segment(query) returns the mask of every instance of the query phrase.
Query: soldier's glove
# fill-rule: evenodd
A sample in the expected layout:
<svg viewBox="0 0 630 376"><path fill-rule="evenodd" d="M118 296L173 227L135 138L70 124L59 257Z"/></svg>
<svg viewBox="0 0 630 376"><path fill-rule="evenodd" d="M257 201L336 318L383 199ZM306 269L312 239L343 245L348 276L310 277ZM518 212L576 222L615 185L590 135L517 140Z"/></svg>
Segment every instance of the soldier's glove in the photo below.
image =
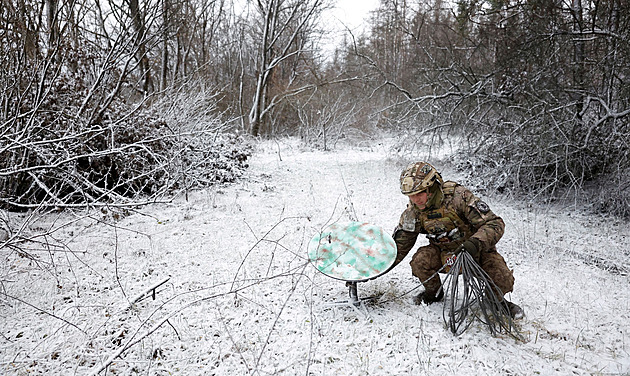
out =
<svg viewBox="0 0 630 376"><path fill-rule="evenodd" d="M473 238L469 238L471 239L465 241L456 251L456 254L458 254L463 251L464 251L470 254L475 260L479 260L480 254L480 243L477 239Z"/></svg>

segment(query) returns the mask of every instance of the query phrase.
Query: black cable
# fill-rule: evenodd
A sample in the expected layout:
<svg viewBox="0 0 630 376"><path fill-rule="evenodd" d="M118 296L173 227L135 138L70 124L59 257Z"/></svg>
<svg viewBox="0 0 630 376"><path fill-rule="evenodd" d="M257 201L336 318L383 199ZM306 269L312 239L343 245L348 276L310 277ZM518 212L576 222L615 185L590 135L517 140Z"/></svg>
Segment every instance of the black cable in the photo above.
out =
<svg viewBox="0 0 630 376"><path fill-rule="evenodd" d="M470 327L476 318L488 326L493 337L503 332L518 340L524 340L512 318L505 300L501 291L468 252L460 252L448 273L444 282L447 287L448 297L443 309L443 317L446 324L453 334L460 335Z"/></svg>
<svg viewBox="0 0 630 376"><path fill-rule="evenodd" d="M500 289L474 259L466 252L462 252L457 255L455 262L447 273L441 289L446 285L445 294L447 300L443 307L443 318L447 326L454 335L462 335L473 323L476 318L488 326L493 337L503 332L520 341L526 341L523 337L511 316L506 302ZM446 264L418 286L401 294L385 300L377 299L379 304L401 298L421 287L430 280L436 277L446 268ZM462 276L460 285L460 275Z"/></svg>

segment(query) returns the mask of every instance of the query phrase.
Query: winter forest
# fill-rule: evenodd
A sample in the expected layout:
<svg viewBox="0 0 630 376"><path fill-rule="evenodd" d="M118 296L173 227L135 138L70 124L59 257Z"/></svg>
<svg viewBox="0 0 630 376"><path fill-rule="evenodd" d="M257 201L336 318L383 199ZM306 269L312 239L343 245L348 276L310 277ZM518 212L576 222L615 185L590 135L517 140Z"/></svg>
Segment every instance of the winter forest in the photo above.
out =
<svg viewBox="0 0 630 376"><path fill-rule="evenodd" d="M259 375L630 374L629 290L630 220L630 5L627 0L380 0L361 28L329 26L337 3L333 0L0 0L0 373L10 375L44 374L67 375ZM528 315L518 326L524 340L491 335L481 323L457 337L445 330L441 307L415 307L408 298L418 286L405 261L388 275L360 285L361 294L382 296L378 302L358 307L330 304L347 297L347 286L314 271L306 257L306 245L313 234L336 220L361 220L392 230L406 202L398 188L398 176L407 162L428 159L450 180L457 180L482 196L507 223L501 246L519 287L513 293Z"/></svg>

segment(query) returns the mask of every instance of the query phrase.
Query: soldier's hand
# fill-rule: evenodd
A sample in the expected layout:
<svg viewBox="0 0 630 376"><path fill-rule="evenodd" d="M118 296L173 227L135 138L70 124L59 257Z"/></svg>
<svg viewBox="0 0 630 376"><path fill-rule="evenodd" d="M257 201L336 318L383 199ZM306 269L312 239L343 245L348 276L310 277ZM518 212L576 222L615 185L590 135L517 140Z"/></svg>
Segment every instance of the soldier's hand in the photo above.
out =
<svg viewBox="0 0 630 376"><path fill-rule="evenodd" d="M456 252L457 254L463 251L467 252L468 253L476 260L478 260L480 256L479 242L475 239L470 239L468 240L467 240L458 248Z"/></svg>

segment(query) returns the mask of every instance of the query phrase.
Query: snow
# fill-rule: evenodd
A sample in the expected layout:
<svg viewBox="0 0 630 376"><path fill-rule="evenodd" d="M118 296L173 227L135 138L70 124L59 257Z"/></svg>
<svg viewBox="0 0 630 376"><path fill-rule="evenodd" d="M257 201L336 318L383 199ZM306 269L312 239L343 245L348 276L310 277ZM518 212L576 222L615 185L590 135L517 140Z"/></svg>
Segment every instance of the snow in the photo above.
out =
<svg viewBox="0 0 630 376"><path fill-rule="evenodd" d="M498 247L516 276L515 290L508 298L524 307L526 318L518 322L527 342L518 342L507 335L495 337L480 323L456 338L444 327L441 304L414 306L411 297L420 291L407 260L386 275L359 285L359 296L382 295L380 301L357 307L333 303L349 298L345 283L324 276L305 260L308 241L328 223L355 219L393 230L407 201L398 191L398 175L405 164L423 156L391 153L393 140L384 138L367 146L339 145L336 151L311 150L293 139L261 142L251 161L248 175L237 183L198 191L166 203L122 211L63 212L45 217L29 229L34 233L46 230L50 234L25 248L35 259L2 249L0 306L1 322L0 373L8 375L41 374L94 374L104 367L102 374L199 375L403 375L414 374L439 375L577 375L630 373L630 300L628 254L629 227L627 222L565 208L537 205L499 197L482 197L506 221L506 232ZM446 180L459 177L445 160L435 160ZM152 300L151 294L129 307L133 299L167 278Z"/></svg>

